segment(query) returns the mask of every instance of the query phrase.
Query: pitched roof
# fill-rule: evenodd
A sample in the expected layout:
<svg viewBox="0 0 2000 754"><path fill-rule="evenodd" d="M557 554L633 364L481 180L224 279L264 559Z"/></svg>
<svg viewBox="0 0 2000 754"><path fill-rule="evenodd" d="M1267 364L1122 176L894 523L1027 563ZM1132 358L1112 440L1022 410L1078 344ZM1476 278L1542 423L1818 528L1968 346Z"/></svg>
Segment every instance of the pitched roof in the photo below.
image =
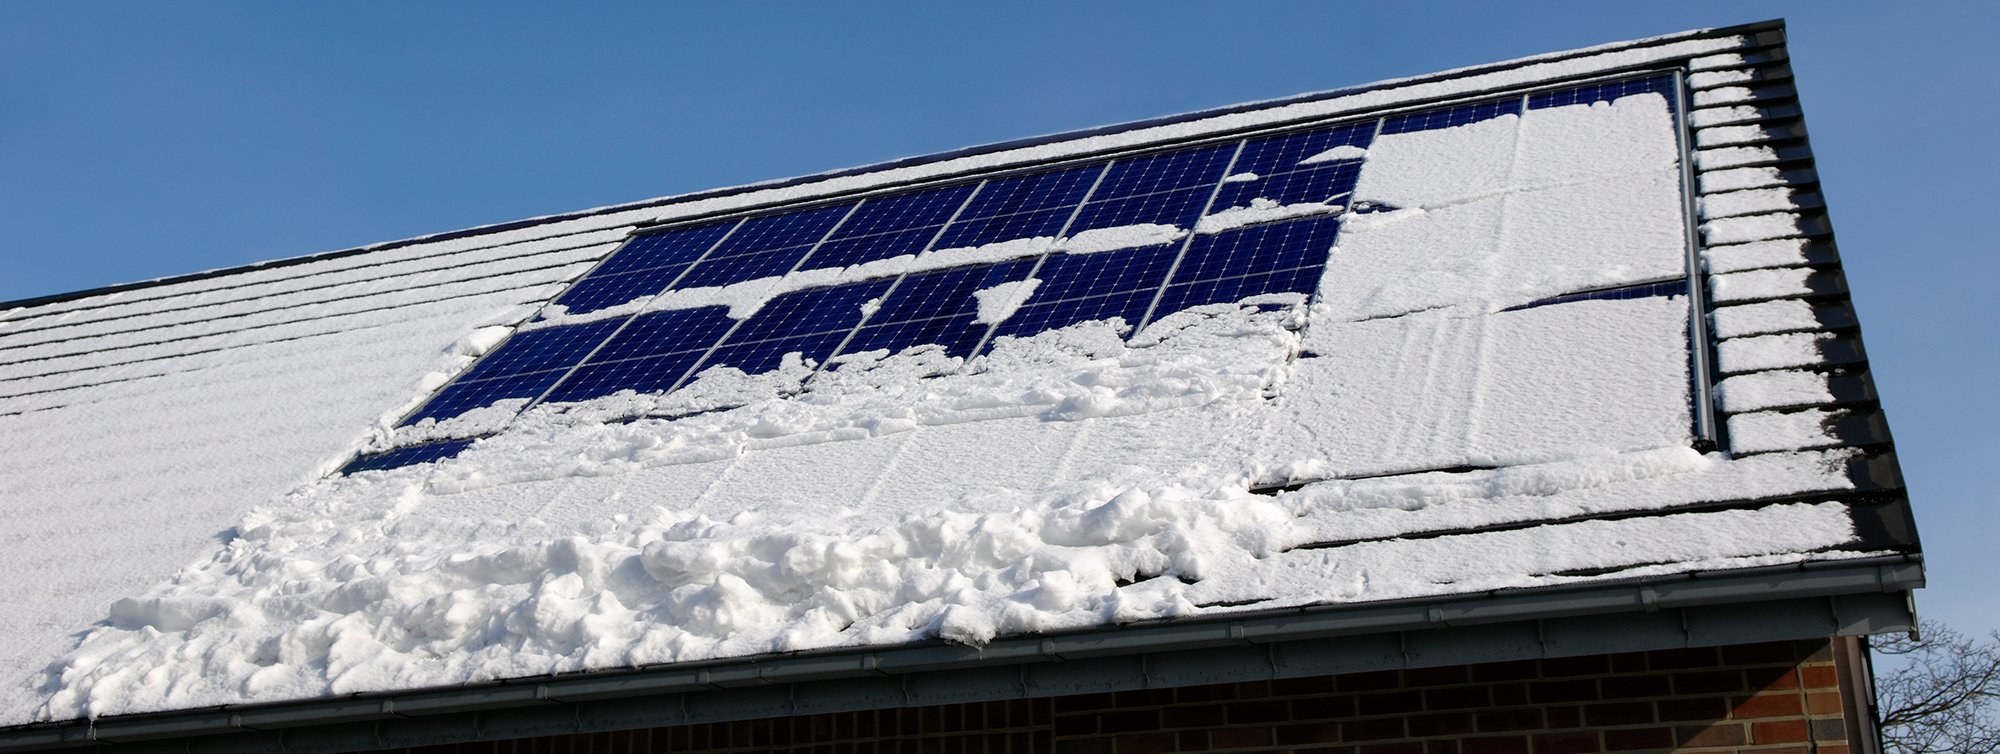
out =
<svg viewBox="0 0 2000 754"><path fill-rule="evenodd" d="M28 302L0 316L0 415L11 545L1 624L17 676L39 677L3 701L18 746L59 741L74 717L133 715L134 736L185 734L217 705L262 705L305 722L348 714L286 702L357 693L394 694L553 674L584 684L643 667L645 689L707 687L735 661L827 657L875 672L888 648L933 652L911 669L1053 654L1056 638L1090 647L1107 625L1150 625L1134 648L1228 624L1231 637L1404 629L1406 608L1424 625L1538 618L1692 605L1909 589L1916 546L1812 171L1778 25L1683 34L769 184L578 213L273 265ZM938 245L959 215L939 223L920 253L850 265L812 266L830 231L787 268L588 304L567 285L623 276L621 242L793 223L907 197L951 196L963 213L977 191L1055 168L1116 185L1119 165L1189 165L1220 154L1196 222L1156 223L1113 206L1159 207L1168 192L1072 201L1058 231ZM813 356L794 325L816 295L871 318L934 280L1005 269L906 320L962 305L967 345ZM685 378L635 382L672 337L617 359L615 333L695 319L769 338L687 340ZM527 372L547 341L582 345L528 389L472 392ZM1292 175L1336 176L1352 194L1292 196ZM608 381L582 391L550 392L596 363ZM805 353L770 368L733 368L795 348ZM858 318L826 343L866 343ZM1366 139L1330 150L1315 140L1339 132ZM1088 287L1150 274L1150 287ZM1850 616L1895 610L1849 601Z"/></svg>

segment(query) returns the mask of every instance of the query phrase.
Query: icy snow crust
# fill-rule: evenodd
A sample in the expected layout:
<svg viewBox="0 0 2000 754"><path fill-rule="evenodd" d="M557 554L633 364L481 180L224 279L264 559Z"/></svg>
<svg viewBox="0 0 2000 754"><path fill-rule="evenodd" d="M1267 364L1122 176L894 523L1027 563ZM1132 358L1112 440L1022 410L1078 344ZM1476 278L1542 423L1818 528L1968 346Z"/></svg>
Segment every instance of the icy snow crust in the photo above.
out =
<svg viewBox="0 0 2000 754"><path fill-rule="evenodd" d="M1773 452L1734 460L1690 450L1684 299L1590 300L1502 313L1502 308L1560 293L1679 275L1685 254L1671 119L1656 94L1379 138L1368 148L1354 199L1401 209L1346 217L1315 302L1283 294L1171 313L1136 335L1119 319L1005 339L969 364L925 347L844 357L816 372L796 358L767 375L715 369L678 392L537 406L448 462L325 478L330 463L492 345L556 287L495 285L455 302L404 335L364 330L351 350L296 349L269 370L306 371L330 397L315 427L272 428L227 450L293 433L318 445L280 448L293 463L195 477L205 486L168 498L114 486L101 497L163 506L235 489L233 501L297 483L234 520L226 542L99 559L133 568L88 593L128 596L56 616L55 631L85 631L78 646L16 692L7 720L56 719L460 683L559 672L940 638L977 644L1003 635L1288 605L1376 600L1583 581L1558 573L1601 568L1621 575L1797 562L1853 539L1845 507L1834 503L1572 523L1411 541L1398 536L1848 487L1844 451ZM261 417L301 399L267 372L243 377L270 397L213 404ZM1726 382L1727 401L1774 406L1813 389L1809 384ZM980 319L1003 319L1035 292L1034 280L982 292ZM699 305L755 308L783 280L756 291L711 290ZM1194 229L1155 228L1102 241L1105 245L1228 229L1219 212ZM1724 357L1783 362L1795 347L1783 339ZM1058 241L1026 238L1021 247L962 254L1042 254ZM214 445L169 456L213 469ZM54 630L44 630L29 657L55 657ZM99 398L112 413L160 394ZM1744 434L1808 432L1804 418ZM385 354L385 337L407 355L364 359L360 341ZM1304 488L1267 497L1247 490L1300 482ZM5 417L75 422L53 410ZM237 413L196 426L244 427ZM574 276L574 267L550 266L542 281Z"/></svg>

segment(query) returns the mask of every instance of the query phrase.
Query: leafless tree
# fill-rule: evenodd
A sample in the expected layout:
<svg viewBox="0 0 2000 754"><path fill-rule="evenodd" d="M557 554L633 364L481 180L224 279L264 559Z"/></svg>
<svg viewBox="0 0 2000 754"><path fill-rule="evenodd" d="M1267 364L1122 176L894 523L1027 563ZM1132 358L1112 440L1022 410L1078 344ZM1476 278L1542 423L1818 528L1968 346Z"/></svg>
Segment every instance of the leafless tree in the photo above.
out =
<svg viewBox="0 0 2000 754"><path fill-rule="evenodd" d="M1887 751L1897 754L1991 754L2000 750L2000 723L1990 714L1995 700L2000 698L2000 631L1985 642L1970 639L1934 621L1922 621L1919 633L1892 638L1878 637L1872 644L1880 666L1901 666L1880 674L1877 683L1882 736Z"/></svg>

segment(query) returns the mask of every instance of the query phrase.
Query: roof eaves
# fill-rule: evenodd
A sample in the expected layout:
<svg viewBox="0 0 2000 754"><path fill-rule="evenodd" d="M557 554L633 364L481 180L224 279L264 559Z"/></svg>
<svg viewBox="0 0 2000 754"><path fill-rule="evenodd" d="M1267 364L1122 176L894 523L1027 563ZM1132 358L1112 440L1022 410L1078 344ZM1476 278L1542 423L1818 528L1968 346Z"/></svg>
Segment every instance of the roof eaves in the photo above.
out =
<svg viewBox="0 0 2000 754"><path fill-rule="evenodd" d="M1906 631L1915 625L1907 591L1924 585L1920 555L1890 555L1383 602L1244 611L1231 615L1151 622L1060 634L1002 638L980 648L937 641L895 648L843 649L531 678L459 687L36 724L0 731L0 753L121 744L150 748L271 748L275 736L287 752L334 751L458 742L850 710L1029 697L1451 664ZM643 700L644 719L628 714L634 700ZM500 721L479 716L494 710L509 710ZM884 683L898 691L885 698Z"/></svg>

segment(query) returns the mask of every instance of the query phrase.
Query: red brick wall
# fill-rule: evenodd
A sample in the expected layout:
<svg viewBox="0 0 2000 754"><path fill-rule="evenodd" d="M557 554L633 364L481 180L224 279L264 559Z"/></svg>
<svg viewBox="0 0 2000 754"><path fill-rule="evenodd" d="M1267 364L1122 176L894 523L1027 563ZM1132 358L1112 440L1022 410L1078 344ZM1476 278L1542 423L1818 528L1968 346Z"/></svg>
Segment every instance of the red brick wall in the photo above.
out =
<svg viewBox="0 0 2000 754"><path fill-rule="evenodd" d="M1308 751L1332 754L1569 754L1664 751L1850 754L1843 702L1831 642L1819 640L1507 662L1012 701L891 709L412 749L412 754L478 754L677 752L792 752L799 754L1153 754L1165 752Z"/></svg>

